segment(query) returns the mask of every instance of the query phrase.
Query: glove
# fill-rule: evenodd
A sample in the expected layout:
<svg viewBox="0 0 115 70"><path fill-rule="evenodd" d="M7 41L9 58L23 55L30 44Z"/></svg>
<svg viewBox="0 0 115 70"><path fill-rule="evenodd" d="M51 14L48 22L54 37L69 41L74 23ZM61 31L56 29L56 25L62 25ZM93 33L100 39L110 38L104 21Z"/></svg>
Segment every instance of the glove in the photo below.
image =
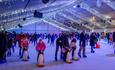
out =
<svg viewBox="0 0 115 70"><path fill-rule="evenodd" d="M71 52L71 49L68 49L68 52Z"/></svg>

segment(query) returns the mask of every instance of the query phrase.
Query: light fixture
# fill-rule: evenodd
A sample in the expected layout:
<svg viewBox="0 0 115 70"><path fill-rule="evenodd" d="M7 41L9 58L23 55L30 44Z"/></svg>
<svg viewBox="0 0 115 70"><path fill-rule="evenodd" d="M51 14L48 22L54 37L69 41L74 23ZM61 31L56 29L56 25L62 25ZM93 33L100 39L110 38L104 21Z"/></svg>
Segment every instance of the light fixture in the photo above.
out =
<svg viewBox="0 0 115 70"><path fill-rule="evenodd" d="M76 8L76 4L75 6L72 7L75 8Z"/></svg>
<svg viewBox="0 0 115 70"><path fill-rule="evenodd" d="M79 8L82 6L78 5L76 6Z"/></svg>
<svg viewBox="0 0 115 70"><path fill-rule="evenodd" d="M42 0L43 3L46 4L50 1L48 0Z"/></svg>

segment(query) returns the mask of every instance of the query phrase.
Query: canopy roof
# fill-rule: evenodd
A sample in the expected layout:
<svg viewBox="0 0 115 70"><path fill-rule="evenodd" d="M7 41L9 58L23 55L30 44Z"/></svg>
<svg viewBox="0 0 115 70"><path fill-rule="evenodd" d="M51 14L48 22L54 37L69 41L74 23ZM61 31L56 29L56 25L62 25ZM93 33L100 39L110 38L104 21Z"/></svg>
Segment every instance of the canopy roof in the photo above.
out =
<svg viewBox="0 0 115 70"><path fill-rule="evenodd" d="M9 29L14 28L19 24L24 25L26 25L34 23L40 23L42 22L54 24L63 28L67 28L71 30L81 30L85 29L89 30L96 29L110 29L115 28L115 0L48 0L50 1L46 4L43 3L42 0L8 0L0 0L0 21L1 29L3 25L5 29ZM39 11L39 12L43 13L43 18L37 18L33 17L33 14L35 10ZM26 20L23 20L23 18L26 18Z"/></svg>

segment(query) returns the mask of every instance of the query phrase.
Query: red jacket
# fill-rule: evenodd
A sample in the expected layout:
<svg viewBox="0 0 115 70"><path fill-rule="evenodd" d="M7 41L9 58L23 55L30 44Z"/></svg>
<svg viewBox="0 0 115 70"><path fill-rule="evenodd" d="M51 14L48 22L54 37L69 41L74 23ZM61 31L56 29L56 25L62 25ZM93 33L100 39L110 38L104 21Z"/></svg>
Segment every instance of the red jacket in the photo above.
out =
<svg viewBox="0 0 115 70"><path fill-rule="evenodd" d="M22 39L21 42L21 47L23 48L28 47L29 43L28 44L28 39Z"/></svg>
<svg viewBox="0 0 115 70"><path fill-rule="evenodd" d="M46 46L44 42L40 43L38 43L36 47L37 52L38 51L42 51L46 49Z"/></svg>

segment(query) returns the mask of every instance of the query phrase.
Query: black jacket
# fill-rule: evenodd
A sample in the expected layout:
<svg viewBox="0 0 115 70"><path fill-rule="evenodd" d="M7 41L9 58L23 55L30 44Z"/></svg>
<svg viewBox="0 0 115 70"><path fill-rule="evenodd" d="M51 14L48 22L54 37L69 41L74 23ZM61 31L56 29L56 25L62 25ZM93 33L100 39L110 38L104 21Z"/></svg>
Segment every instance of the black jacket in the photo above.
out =
<svg viewBox="0 0 115 70"><path fill-rule="evenodd" d="M80 36L80 41L79 45L81 46L81 44L83 48L84 47L86 46L86 37L84 33L81 33Z"/></svg>
<svg viewBox="0 0 115 70"><path fill-rule="evenodd" d="M115 42L115 32L113 32L113 42Z"/></svg>
<svg viewBox="0 0 115 70"><path fill-rule="evenodd" d="M62 39L62 43L64 45L62 46L69 47L69 43L67 35L63 35L61 39Z"/></svg>
<svg viewBox="0 0 115 70"><path fill-rule="evenodd" d="M96 36L92 35L90 37L90 46L95 46L96 42Z"/></svg>
<svg viewBox="0 0 115 70"><path fill-rule="evenodd" d="M62 47L62 40L60 36L59 38L57 38L56 42L56 46L58 46Z"/></svg>

